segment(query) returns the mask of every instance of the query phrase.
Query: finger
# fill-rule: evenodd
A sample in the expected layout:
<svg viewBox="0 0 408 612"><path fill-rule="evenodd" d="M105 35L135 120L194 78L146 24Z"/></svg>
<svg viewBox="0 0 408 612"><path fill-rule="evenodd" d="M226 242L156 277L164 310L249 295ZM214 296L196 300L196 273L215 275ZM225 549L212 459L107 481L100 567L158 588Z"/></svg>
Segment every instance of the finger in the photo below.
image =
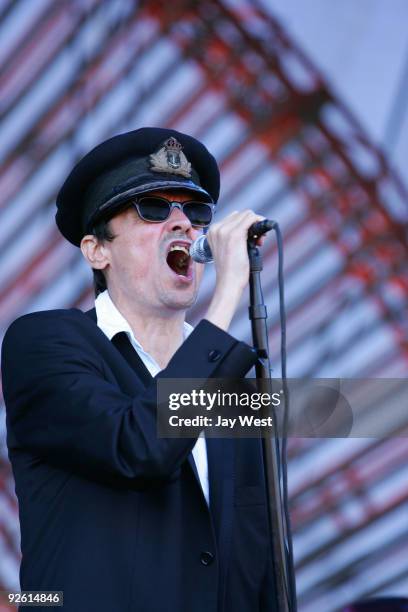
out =
<svg viewBox="0 0 408 612"><path fill-rule="evenodd" d="M252 224L258 221L262 221L265 217L257 214L250 210L245 210L239 212L235 214L233 213L226 218L223 225L227 228L232 231L236 228L240 228L244 231L247 231Z"/></svg>
<svg viewBox="0 0 408 612"><path fill-rule="evenodd" d="M218 237L224 240L227 238L233 240L238 240L245 236L252 225L258 221L264 220L263 216L257 214L250 210L246 210L242 211L235 211L219 222L212 224L209 230L208 235L211 244L212 240Z"/></svg>
<svg viewBox="0 0 408 612"><path fill-rule="evenodd" d="M260 221L263 221L265 218L260 215L255 214L253 211L249 211L241 217L237 218L234 224L234 230L236 229L238 233L247 234L252 225Z"/></svg>

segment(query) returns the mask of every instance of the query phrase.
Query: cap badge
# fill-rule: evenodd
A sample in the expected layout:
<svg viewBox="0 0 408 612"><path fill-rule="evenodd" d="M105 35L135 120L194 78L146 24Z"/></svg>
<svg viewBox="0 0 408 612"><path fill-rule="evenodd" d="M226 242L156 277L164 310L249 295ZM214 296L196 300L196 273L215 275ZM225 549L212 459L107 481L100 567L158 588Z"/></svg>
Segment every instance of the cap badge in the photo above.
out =
<svg viewBox="0 0 408 612"><path fill-rule="evenodd" d="M170 137L164 142L162 147L157 152L150 155L151 170L158 172L172 173L181 175L190 178L191 176L191 165L188 161L182 150L182 146L174 137Z"/></svg>

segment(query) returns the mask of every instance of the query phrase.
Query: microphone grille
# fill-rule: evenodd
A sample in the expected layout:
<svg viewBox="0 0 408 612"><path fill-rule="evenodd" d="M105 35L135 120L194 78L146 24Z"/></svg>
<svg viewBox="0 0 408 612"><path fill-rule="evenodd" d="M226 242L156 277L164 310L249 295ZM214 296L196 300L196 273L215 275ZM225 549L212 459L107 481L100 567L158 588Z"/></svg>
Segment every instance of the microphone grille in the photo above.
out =
<svg viewBox="0 0 408 612"><path fill-rule="evenodd" d="M190 248L190 255L195 262L199 263L207 263L213 261L211 250L208 244L205 233L195 240L192 244Z"/></svg>

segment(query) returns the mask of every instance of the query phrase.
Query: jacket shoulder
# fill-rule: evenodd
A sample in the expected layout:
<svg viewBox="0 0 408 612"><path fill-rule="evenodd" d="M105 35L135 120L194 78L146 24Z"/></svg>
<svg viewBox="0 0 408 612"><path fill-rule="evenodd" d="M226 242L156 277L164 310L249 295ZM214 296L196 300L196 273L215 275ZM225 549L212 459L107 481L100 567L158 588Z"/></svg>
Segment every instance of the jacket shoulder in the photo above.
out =
<svg viewBox="0 0 408 612"><path fill-rule="evenodd" d="M58 309L39 311L22 315L13 321L8 328L6 332L34 327L45 325L48 323L52 323L61 324L84 320L92 320L82 311L75 308L69 309Z"/></svg>
<svg viewBox="0 0 408 612"><path fill-rule="evenodd" d="M6 332L3 341L3 352L10 344L30 342L38 338L48 338L63 335L80 333L84 326L97 328L96 324L83 312L78 309L59 309L35 312L27 314L21 316L11 323Z"/></svg>

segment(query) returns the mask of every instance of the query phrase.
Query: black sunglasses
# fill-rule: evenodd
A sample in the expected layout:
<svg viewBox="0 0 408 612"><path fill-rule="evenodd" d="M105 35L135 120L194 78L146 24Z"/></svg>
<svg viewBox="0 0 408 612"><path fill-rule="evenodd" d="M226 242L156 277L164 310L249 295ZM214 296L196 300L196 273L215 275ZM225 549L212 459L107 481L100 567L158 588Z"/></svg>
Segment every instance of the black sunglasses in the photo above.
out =
<svg viewBox="0 0 408 612"><path fill-rule="evenodd" d="M197 201L176 202L170 201L163 197L151 196L146 195L133 199L131 202L135 207L139 215L143 220L154 223L160 223L166 221L169 217L173 209L177 208L183 212L194 227L205 227L209 226L212 220L215 204Z"/></svg>

